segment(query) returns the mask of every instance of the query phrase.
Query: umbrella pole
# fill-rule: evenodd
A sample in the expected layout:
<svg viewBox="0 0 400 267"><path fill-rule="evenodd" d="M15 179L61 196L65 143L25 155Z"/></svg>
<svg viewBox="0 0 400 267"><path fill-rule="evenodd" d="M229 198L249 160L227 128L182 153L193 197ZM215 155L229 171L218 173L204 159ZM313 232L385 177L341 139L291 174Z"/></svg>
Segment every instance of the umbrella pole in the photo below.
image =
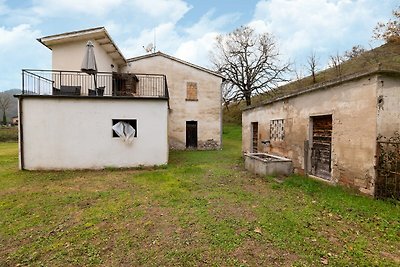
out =
<svg viewBox="0 0 400 267"><path fill-rule="evenodd" d="M97 81L97 74L94 74L94 84L95 88L96 96L98 96Z"/></svg>

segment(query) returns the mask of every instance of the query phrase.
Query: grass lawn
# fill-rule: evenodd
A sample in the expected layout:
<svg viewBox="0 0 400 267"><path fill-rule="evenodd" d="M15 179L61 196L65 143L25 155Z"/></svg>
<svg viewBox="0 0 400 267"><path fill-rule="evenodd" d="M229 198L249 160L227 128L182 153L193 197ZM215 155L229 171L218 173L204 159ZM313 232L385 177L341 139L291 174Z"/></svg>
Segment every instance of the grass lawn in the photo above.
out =
<svg viewBox="0 0 400 267"><path fill-rule="evenodd" d="M151 265L160 266L196 266L201 265L224 266L305 266L316 265L345 266L400 266L400 205L396 202L374 200L336 187L332 187L313 180L297 176L289 177L281 184L270 178L255 176L244 171L241 156L240 126L226 126L224 132L224 149L220 151L193 151L171 152L169 166L152 169L87 171L39 172L19 171L17 167L18 148L16 143L0 143L0 266L66 266L89 265L124 266Z"/></svg>

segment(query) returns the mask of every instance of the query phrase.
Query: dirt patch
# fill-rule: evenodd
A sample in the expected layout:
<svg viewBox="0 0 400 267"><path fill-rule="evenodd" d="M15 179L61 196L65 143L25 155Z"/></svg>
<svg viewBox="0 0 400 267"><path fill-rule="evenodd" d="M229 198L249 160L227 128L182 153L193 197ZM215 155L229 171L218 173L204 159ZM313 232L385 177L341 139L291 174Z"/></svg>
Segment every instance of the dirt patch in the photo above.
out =
<svg viewBox="0 0 400 267"><path fill-rule="evenodd" d="M295 254L276 248L270 243L261 242L253 240L246 240L242 245L232 252L232 256L241 264L249 266L293 266L293 263L300 258Z"/></svg>
<svg viewBox="0 0 400 267"><path fill-rule="evenodd" d="M218 220L231 219L244 220L249 223L254 222L257 218L257 216L252 205L245 203L240 203L234 202L230 203L225 200L217 200L214 202L210 203L210 209L209 207L210 214Z"/></svg>

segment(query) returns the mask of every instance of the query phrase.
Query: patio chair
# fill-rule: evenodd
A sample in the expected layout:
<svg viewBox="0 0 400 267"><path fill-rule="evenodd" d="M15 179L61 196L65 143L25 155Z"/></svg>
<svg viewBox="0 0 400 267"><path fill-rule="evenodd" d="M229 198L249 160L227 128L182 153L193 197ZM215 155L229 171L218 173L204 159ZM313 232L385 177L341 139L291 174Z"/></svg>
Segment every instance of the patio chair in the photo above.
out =
<svg viewBox="0 0 400 267"><path fill-rule="evenodd" d="M91 89L88 89L88 95L91 96L103 96L104 94L105 86L101 86L103 87L99 87L95 90ZM96 93L97 90L97 95Z"/></svg>
<svg viewBox="0 0 400 267"><path fill-rule="evenodd" d="M101 86L103 87L98 87L97 90L97 95L99 96L103 96L104 95L105 87L106 86Z"/></svg>
<svg viewBox="0 0 400 267"><path fill-rule="evenodd" d="M52 95L60 95L61 94L61 90L55 87L53 87L52 90Z"/></svg>
<svg viewBox="0 0 400 267"><path fill-rule="evenodd" d="M81 93L81 86L61 86L60 89L60 95L80 95Z"/></svg>

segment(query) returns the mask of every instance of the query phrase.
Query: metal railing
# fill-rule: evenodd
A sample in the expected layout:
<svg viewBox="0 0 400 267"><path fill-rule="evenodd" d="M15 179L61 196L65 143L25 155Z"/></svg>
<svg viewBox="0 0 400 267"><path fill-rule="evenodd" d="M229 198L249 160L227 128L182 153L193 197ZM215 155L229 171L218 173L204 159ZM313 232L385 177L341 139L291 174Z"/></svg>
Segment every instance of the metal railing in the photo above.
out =
<svg viewBox="0 0 400 267"><path fill-rule="evenodd" d="M121 96L144 97L168 97L168 89L165 75L159 74L136 74L124 73L98 72L95 74L89 74L79 71L51 70L31 70L27 69L22 71L22 95L70 95L89 96L93 95L100 96Z"/></svg>

